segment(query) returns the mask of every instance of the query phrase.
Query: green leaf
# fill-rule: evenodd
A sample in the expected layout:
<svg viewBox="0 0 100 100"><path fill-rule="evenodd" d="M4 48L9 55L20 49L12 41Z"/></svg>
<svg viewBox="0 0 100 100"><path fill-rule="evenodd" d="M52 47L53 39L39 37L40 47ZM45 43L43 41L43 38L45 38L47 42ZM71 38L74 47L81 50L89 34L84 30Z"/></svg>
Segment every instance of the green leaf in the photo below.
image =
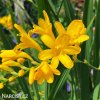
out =
<svg viewBox="0 0 100 100"><path fill-rule="evenodd" d="M38 89L38 85L35 81L33 85L32 84L33 92L35 95L36 100L40 100L40 98L39 94L40 90Z"/></svg>
<svg viewBox="0 0 100 100"><path fill-rule="evenodd" d="M10 38L9 31L5 29L4 30L4 26L3 28L1 24L0 26L0 37L4 45L3 45L5 49L12 49L14 46L14 44L11 37Z"/></svg>
<svg viewBox="0 0 100 100"><path fill-rule="evenodd" d="M18 80L22 90L23 90L24 94L27 95L28 93L28 98L25 99L29 100L33 100L32 99L30 92L29 87L27 83L25 78L23 76L22 78L18 78Z"/></svg>
<svg viewBox="0 0 100 100"><path fill-rule="evenodd" d="M85 48L86 55L85 56L87 61L91 63L91 50L93 43L93 30L92 32L93 28L92 30L93 26L94 19L95 17L93 15L93 0L88 1L90 0L87 1L85 2L84 13L83 19L84 23L87 28L86 34L89 36L89 40L87 41L86 42L86 50ZM89 9L86 8L87 6L88 8Z"/></svg>
<svg viewBox="0 0 100 100"><path fill-rule="evenodd" d="M48 0L48 3L53 13L56 15L55 7L52 1L50 0Z"/></svg>
<svg viewBox="0 0 100 100"><path fill-rule="evenodd" d="M57 15L58 16L63 4L63 0L62 0L58 10Z"/></svg>
<svg viewBox="0 0 100 100"><path fill-rule="evenodd" d="M100 61L100 0L98 0L98 4L96 14L96 19L95 28L94 41L94 47L93 45L94 51L93 60L93 64L95 67L99 67ZM94 74L94 85L96 86L100 81L100 72L95 71Z"/></svg>
<svg viewBox="0 0 100 100"><path fill-rule="evenodd" d="M100 98L99 99L100 89L100 82L95 88L93 94L93 100L99 100Z"/></svg>
<svg viewBox="0 0 100 100"><path fill-rule="evenodd" d="M85 56L87 60L90 61L90 51L92 39L93 33L92 35L91 29L92 31L92 26L90 27L89 23L90 24L91 20L93 17L93 0L85 0L84 8L83 17L83 23L84 23L86 27L88 27L87 33L90 37L90 39L87 43L83 43L81 47L82 50L80 55L80 59L83 60L85 59ZM89 69L86 65L82 64L79 64L80 68L78 69L80 77L80 81L81 95L81 100L89 100L90 99L89 94L90 94L90 90L92 87L91 88L91 83L90 78ZM93 25L92 23L91 26L92 25ZM88 26L89 25L89 28Z"/></svg>
<svg viewBox="0 0 100 100"><path fill-rule="evenodd" d="M45 10L45 4L44 0L37 0L38 7L38 11L39 17L41 17L42 19L43 15L43 10Z"/></svg>
<svg viewBox="0 0 100 100"><path fill-rule="evenodd" d="M63 0L65 13L67 22L68 22L68 24L75 18L74 11L71 3L70 0Z"/></svg>
<svg viewBox="0 0 100 100"><path fill-rule="evenodd" d="M58 82L53 85L54 86L52 90L51 89L51 93L49 97L49 100L54 100L56 95L57 95L58 92L62 87L66 81L69 76L69 74L70 70L66 69L67 70L64 70L60 78L59 78Z"/></svg>

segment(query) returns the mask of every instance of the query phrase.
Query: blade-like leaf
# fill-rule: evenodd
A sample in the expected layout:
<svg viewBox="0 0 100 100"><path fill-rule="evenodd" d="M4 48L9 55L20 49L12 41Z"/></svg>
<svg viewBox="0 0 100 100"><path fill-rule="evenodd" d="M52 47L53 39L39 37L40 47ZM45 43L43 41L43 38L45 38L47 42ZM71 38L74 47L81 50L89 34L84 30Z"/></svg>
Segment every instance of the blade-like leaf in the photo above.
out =
<svg viewBox="0 0 100 100"><path fill-rule="evenodd" d="M70 0L64 0L63 3L64 3L64 7L66 18L66 19L68 23L69 24L75 17L73 8Z"/></svg>
<svg viewBox="0 0 100 100"><path fill-rule="evenodd" d="M95 88L93 94L93 100L99 100L100 98L99 99L100 87L100 82Z"/></svg>
<svg viewBox="0 0 100 100"><path fill-rule="evenodd" d="M93 61L93 65L97 67L99 66L100 62L100 53L99 55L100 51L100 0L98 0L98 4L96 14L96 18L95 29L94 42L94 50ZM95 71L94 74L94 85L96 86L100 81L100 72Z"/></svg>
<svg viewBox="0 0 100 100"><path fill-rule="evenodd" d="M51 90L51 94L50 95L49 100L54 100L56 95L60 89L61 89L68 77L70 70L66 70L68 69L64 70L58 82L54 84L54 88ZM54 91L54 92L53 93L53 91Z"/></svg>
<svg viewBox="0 0 100 100"><path fill-rule="evenodd" d="M80 83L81 91L81 100L89 100L90 99L89 95L91 87L91 85L90 83L89 85L90 81L89 77L90 79L89 74L89 69L86 65L82 64L78 65L80 66L79 70L80 76L80 81L81 85ZM83 21L86 27L88 26L90 22L93 17L93 0L85 0L84 8L83 17ZM90 55L90 51L89 50L91 46L91 40L88 40L90 41L86 43L88 44L83 43L82 45L82 49L80 57L81 60L84 60L86 55L86 59L89 60ZM90 29L92 28L88 29L88 34L92 40L91 36L92 38L92 32L89 30L92 30Z"/></svg>

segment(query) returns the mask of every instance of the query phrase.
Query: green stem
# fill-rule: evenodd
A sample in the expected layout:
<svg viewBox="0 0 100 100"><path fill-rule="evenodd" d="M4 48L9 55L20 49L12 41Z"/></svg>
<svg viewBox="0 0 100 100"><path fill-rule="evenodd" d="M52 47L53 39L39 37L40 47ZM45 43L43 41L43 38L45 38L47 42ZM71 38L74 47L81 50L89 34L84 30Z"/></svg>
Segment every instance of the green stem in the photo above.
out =
<svg viewBox="0 0 100 100"><path fill-rule="evenodd" d="M80 63L85 64L89 67L90 67L95 70L100 70L100 67L98 67L98 68L92 65L86 61L82 62L84 61L78 60L77 59L76 63Z"/></svg>
<svg viewBox="0 0 100 100"><path fill-rule="evenodd" d="M36 97L36 100L40 100L40 95L39 97L38 90L37 84L38 83L34 82L33 87L34 93Z"/></svg>
<svg viewBox="0 0 100 100"><path fill-rule="evenodd" d="M48 85L46 81L45 83L45 93L44 100L48 100L48 90L47 85Z"/></svg>

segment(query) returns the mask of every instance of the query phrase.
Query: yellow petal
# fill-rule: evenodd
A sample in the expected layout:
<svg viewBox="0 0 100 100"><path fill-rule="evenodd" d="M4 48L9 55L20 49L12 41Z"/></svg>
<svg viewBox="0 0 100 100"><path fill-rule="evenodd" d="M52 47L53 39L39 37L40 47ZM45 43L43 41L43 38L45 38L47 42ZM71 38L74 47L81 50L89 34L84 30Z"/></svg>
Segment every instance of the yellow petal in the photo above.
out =
<svg viewBox="0 0 100 100"><path fill-rule="evenodd" d="M55 39L54 33L52 31L52 24L49 22L47 22L40 18L38 21L39 26L35 25L33 27L34 29L29 31L29 35L30 34L36 33L42 35L47 35L45 34L49 35L52 39Z"/></svg>
<svg viewBox="0 0 100 100"><path fill-rule="evenodd" d="M10 13L8 16L7 23L7 27L8 29L12 29L13 28L12 21Z"/></svg>
<svg viewBox="0 0 100 100"><path fill-rule="evenodd" d="M49 23L50 23L49 18L45 10L43 10L43 14L46 22Z"/></svg>
<svg viewBox="0 0 100 100"><path fill-rule="evenodd" d="M47 62L41 62L43 63L39 66L41 66L41 70L43 73L44 74L48 74L49 72L49 67Z"/></svg>
<svg viewBox="0 0 100 100"><path fill-rule="evenodd" d="M73 62L69 56L65 54L61 54L60 56L59 54L59 59L62 64L67 68L70 69L74 66Z"/></svg>
<svg viewBox="0 0 100 100"><path fill-rule="evenodd" d="M34 48L40 51L42 50L40 46L37 42L27 35L26 39L22 41L22 42L28 46L28 48Z"/></svg>
<svg viewBox="0 0 100 100"><path fill-rule="evenodd" d="M31 49L32 48L39 50L40 52L42 49L38 43L31 38L30 39L29 43L30 41L29 45Z"/></svg>
<svg viewBox="0 0 100 100"><path fill-rule="evenodd" d="M22 34L26 35L27 34L23 28L19 25L18 24L14 24L14 26L20 33L21 34Z"/></svg>
<svg viewBox="0 0 100 100"><path fill-rule="evenodd" d="M59 35L66 33L65 32L65 30L63 26L60 22L56 21L55 24L56 29Z"/></svg>
<svg viewBox="0 0 100 100"><path fill-rule="evenodd" d="M68 34L73 36L80 35L82 29L83 30L85 27L82 21L83 20L73 20L69 25L67 28L67 32Z"/></svg>
<svg viewBox="0 0 100 100"><path fill-rule="evenodd" d="M51 61L51 65L53 68L57 68L59 64L59 62L58 57L53 57Z"/></svg>
<svg viewBox="0 0 100 100"><path fill-rule="evenodd" d="M14 47L14 50L18 50L19 49L21 50L31 47L25 43L20 43Z"/></svg>
<svg viewBox="0 0 100 100"><path fill-rule="evenodd" d="M43 35L41 38L41 39L46 46L50 48L53 48L54 44L54 40L49 36L47 35Z"/></svg>
<svg viewBox="0 0 100 100"><path fill-rule="evenodd" d="M89 39L89 36L87 35L81 35L81 36L73 42L77 43L81 43Z"/></svg>
<svg viewBox="0 0 100 100"><path fill-rule="evenodd" d="M34 30L33 28L33 33L36 33L41 35L46 34L44 29L43 29L40 27L36 25L33 26ZM32 32L31 30L30 34Z"/></svg>
<svg viewBox="0 0 100 100"><path fill-rule="evenodd" d="M25 52L21 52L16 56L19 58L26 58L31 60L32 61L33 61L32 57L26 53Z"/></svg>
<svg viewBox="0 0 100 100"><path fill-rule="evenodd" d="M46 29L46 24L44 20L40 18L39 17L38 24L38 25L44 29Z"/></svg>
<svg viewBox="0 0 100 100"><path fill-rule="evenodd" d="M51 59L53 56L54 55L52 50L51 49L47 49L42 51L41 51L38 56L38 57L40 60L44 60Z"/></svg>
<svg viewBox="0 0 100 100"><path fill-rule="evenodd" d="M33 67L30 68L29 77L29 84L32 85L35 80L35 76L34 78L35 74L35 68Z"/></svg>
<svg viewBox="0 0 100 100"><path fill-rule="evenodd" d="M78 46L69 46L63 51L67 54L72 55L79 54L81 52L81 48Z"/></svg>
<svg viewBox="0 0 100 100"><path fill-rule="evenodd" d="M84 35L86 31L86 28L83 28L80 33L80 35Z"/></svg>
<svg viewBox="0 0 100 100"><path fill-rule="evenodd" d="M23 43L19 43L19 44L15 46L14 50L22 49L21 50L28 48L33 48L38 50L41 51L42 49L39 45L38 43L33 40L25 40L29 42L26 42L24 41Z"/></svg>
<svg viewBox="0 0 100 100"><path fill-rule="evenodd" d="M44 78L42 76L38 81L37 79L38 84L42 84L44 82Z"/></svg>
<svg viewBox="0 0 100 100"><path fill-rule="evenodd" d="M51 73L46 75L45 74L46 81L49 83L53 83L54 79L54 75Z"/></svg>
<svg viewBox="0 0 100 100"><path fill-rule="evenodd" d="M69 35L65 34L61 34L63 35L60 35L57 37L55 45L60 45L66 47L68 45L69 45L70 38Z"/></svg>
<svg viewBox="0 0 100 100"><path fill-rule="evenodd" d="M51 65L50 67L52 71L55 75L60 75L61 74L60 71L55 68L54 69Z"/></svg>
<svg viewBox="0 0 100 100"><path fill-rule="evenodd" d="M0 57L5 58L15 57L17 54L12 50L2 50L0 56Z"/></svg>
<svg viewBox="0 0 100 100"><path fill-rule="evenodd" d="M43 78L43 74L41 70L39 68L35 73L35 80L39 80L42 76Z"/></svg>
<svg viewBox="0 0 100 100"><path fill-rule="evenodd" d="M32 29L28 31L28 36L33 36L31 35L35 33L34 30L35 29Z"/></svg>
<svg viewBox="0 0 100 100"><path fill-rule="evenodd" d="M39 69L38 69L35 74L35 80L37 80L38 84L42 84L44 80L44 76L43 72Z"/></svg>

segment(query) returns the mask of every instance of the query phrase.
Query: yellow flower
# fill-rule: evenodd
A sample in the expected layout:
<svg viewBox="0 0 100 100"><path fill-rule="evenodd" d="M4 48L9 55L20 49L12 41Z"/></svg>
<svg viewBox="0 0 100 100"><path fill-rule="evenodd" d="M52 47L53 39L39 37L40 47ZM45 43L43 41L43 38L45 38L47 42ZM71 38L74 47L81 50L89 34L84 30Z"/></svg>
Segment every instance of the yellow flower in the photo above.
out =
<svg viewBox="0 0 100 100"><path fill-rule="evenodd" d="M44 50L39 53L39 59L41 60L45 60L49 59L54 58L57 60L58 60L67 68L71 69L73 66L74 65L73 62L69 56L70 55L76 55L80 53L81 49L78 45L72 46L74 45L70 45L69 40L70 42L70 36L66 34L62 34L64 35L60 35L55 39L57 40L54 40L50 37L47 35L43 35L41 38L41 39L47 47L51 48L49 49Z"/></svg>
<svg viewBox="0 0 100 100"><path fill-rule="evenodd" d="M45 79L48 83L52 83L54 80L54 75L52 74L59 75L60 75L60 71L56 69L58 68L57 67L59 63L59 61L55 59L54 58L51 62L51 64L49 64L45 61L41 62L41 63L37 68L31 67L29 73L29 83L31 86L36 79L38 83L41 84L42 84Z"/></svg>
<svg viewBox="0 0 100 100"><path fill-rule="evenodd" d="M36 79L38 83L41 84L42 84L45 79L48 83L52 83L54 80L54 75L52 74L59 75L60 75L60 71L56 69L59 63L58 61L55 61L55 64L53 60L52 62L53 63L49 64L45 61L43 61L38 67L37 71L35 73L35 81Z"/></svg>
<svg viewBox="0 0 100 100"><path fill-rule="evenodd" d="M59 22L55 22L55 26L57 31L59 35L66 34L68 34L70 37L71 38L70 41L71 44L79 44L89 39L89 36L85 34L86 30L86 29L83 23L82 24L82 20L73 20L69 25L67 28L68 29L64 29L63 25Z"/></svg>
<svg viewBox="0 0 100 100"><path fill-rule="evenodd" d="M44 19L41 18L39 18L39 20L38 20L38 25L35 25L33 26L34 29L30 30L28 33L29 35L32 35L32 34L36 33L41 35L45 35L46 33L48 35L54 39L55 39L53 32L52 32L52 24L50 22L49 18L47 14L46 11L43 11ZM39 25L39 26L38 26Z"/></svg>
<svg viewBox="0 0 100 100"><path fill-rule="evenodd" d="M4 88L4 84L2 83L0 83L0 89L3 89Z"/></svg>
<svg viewBox="0 0 100 100"><path fill-rule="evenodd" d="M14 26L20 33L21 38L20 39L21 43L20 43L14 48L17 49L21 49L30 48L34 48L40 51L42 50L38 43L33 40L25 31L20 25L14 24Z"/></svg>
<svg viewBox="0 0 100 100"><path fill-rule="evenodd" d="M1 24L6 27L6 28L11 29L13 28L11 16L10 14L6 16L0 18L0 24Z"/></svg>

